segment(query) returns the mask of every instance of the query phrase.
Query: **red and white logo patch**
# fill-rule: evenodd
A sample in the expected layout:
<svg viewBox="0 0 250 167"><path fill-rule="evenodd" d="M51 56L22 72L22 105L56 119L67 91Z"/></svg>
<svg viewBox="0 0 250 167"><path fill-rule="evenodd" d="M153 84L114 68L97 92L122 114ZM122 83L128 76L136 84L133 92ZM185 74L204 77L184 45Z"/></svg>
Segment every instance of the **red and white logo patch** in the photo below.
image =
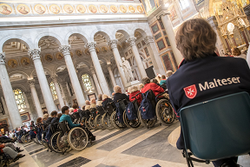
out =
<svg viewBox="0 0 250 167"><path fill-rule="evenodd" d="M187 87L183 88L187 97L190 99L193 99L197 94L197 90L195 84L191 85Z"/></svg>
<svg viewBox="0 0 250 167"><path fill-rule="evenodd" d="M142 109L144 113L146 110L143 106Z"/></svg>
<svg viewBox="0 0 250 167"><path fill-rule="evenodd" d="M128 113L130 113L130 109L128 109Z"/></svg>

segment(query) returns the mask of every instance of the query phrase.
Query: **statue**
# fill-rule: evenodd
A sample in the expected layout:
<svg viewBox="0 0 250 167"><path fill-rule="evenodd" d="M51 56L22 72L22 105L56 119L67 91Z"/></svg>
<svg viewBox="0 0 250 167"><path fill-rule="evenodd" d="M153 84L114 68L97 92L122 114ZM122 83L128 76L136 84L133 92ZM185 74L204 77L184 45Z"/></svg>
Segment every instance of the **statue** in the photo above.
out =
<svg viewBox="0 0 250 167"><path fill-rule="evenodd" d="M128 61L124 59L126 58L122 57L122 63L121 67L123 68L127 81L128 82L132 82L133 80L133 75L132 70Z"/></svg>

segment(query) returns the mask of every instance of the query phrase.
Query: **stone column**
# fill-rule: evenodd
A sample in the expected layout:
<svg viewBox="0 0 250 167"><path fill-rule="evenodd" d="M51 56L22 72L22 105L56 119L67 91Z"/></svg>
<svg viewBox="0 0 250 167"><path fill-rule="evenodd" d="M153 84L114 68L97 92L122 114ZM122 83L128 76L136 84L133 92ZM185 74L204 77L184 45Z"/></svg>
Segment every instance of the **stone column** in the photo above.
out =
<svg viewBox="0 0 250 167"><path fill-rule="evenodd" d="M119 42L115 39L116 40L111 40L109 43L113 52L114 57L116 62L119 73L122 81L123 87L126 87L127 83L127 82L124 72L122 68L122 62L121 57L117 48L117 42Z"/></svg>
<svg viewBox="0 0 250 167"><path fill-rule="evenodd" d="M0 53L0 80L2 88L3 93L5 98L7 107L9 112L10 120L11 118L12 127L14 128L18 127L22 125L22 121L19 112L16 102L12 87L10 81L5 64L5 53Z"/></svg>
<svg viewBox="0 0 250 167"><path fill-rule="evenodd" d="M138 49L137 49L135 41L136 39L135 37L131 37L127 39L126 42L128 42L132 48L133 54L134 54L137 65L138 68L141 75L141 79L142 78L148 77L147 76L146 72L143 66L143 62L141 60Z"/></svg>
<svg viewBox="0 0 250 167"><path fill-rule="evenodd" d="M149 50L150 55L154 68L156 72L156 73L164 75L162 74L165 74L165 71L161 60L156 47L154 40L152 36L147 36L144 40L148 47L148 52Z"/></svg>
<svg viewBox="0 0 250 167"><path fill-rule="evenodd" d="M67 99L64 88L62 84L60 84L62 92L62 96L64 101L64 103L67 107L68 105Z"/></svg>
<svg viewBox="0 0 250 167"><path fill-rule="evenodd" d="M52 77L51 75L51 78L55 86L56 91L60 106L61 106L61 109L64 105L64 103L61 92L57 79L57 75L53 75Z"/></svg>
<svg viewBox="0 0 250 167"><path fill-rule="evenodd" d="M172 25L171 20L169 18L170 13L168 13L164 11L163 11L155 17L157 17L157 19L161 19L165 28L166 32L168 36L169 42L170 40L171 47L176 59L178 65L179 64L180 64L183 59L183 57L179 50L177 49L175 39L175 35Z"/></svg>
<svg viewBox="0 0 250 167"><path fill-rule="evenodd" d="M59 47L59 51L63 53L66 64L70 78L75 94L77 101L79 106L81 106L85 105L85 101L81 87L81 86L78 79L74 65L72 59L70 55L70 46L68 45L63 45Z"/></svg>
<svg viewBox="0 0 250 167"><path fill-rule="evenodd" d="M33 99L34 103L38 116L39 117L43 117L43 114L39 99L37 93L35 86L35 81L33 78L32 80L28 80L28 82L30 86L31 92Z"/></svg>
<svg viewBox="0 0 250 167"><path fill-rule="evenodd" d="M50 89L42 64L40 57L40 49L35 49L33 50L29 50L28 52L32 60L33 60L36 71L36 72L41 89L43 97L43 98L45 102L46 107L49 113L57 109L54 102Z"/></svg>
<svg viewBox="0 0 250 167"><path fill-rule="evenodd" d="M92 43L88 43L85 45L88 49L91 55L92 61L98 78L99 82L101 86L101 88L104 94L109 95L110 93L109 94L109 89L103 72L102 68L99 62L99 60L95 49L96 43L94 42L90 42Z"/></svg>
<svg viewBox="0 0 250 167"><path fill-rule="evenodd" d="M95 84L97 91L98 94L103 94L103 92L100 87L97 77L95 71L93 67L91 67L90 70L92 74Z"/></svg>
<svg viewBox="0 0 250 167"><path fill-rule="evenodd" d="M113 85L113 88L116 84L115 79L112 71L110 61L107 65L109 74Z"/></svg>

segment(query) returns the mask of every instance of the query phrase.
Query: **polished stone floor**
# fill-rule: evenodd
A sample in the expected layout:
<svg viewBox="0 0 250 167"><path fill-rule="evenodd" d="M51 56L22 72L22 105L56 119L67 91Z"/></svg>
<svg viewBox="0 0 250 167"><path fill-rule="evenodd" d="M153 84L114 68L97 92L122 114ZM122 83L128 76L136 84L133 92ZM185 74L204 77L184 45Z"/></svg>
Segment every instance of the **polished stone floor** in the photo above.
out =
<svg viewBox="0 0 250 167"><path fill-rule="evenodd" d="M181 152L175 148L175 143L180 132L179 122L177 122L168 127L166 126L160 126L158 123L153 129L147 129L143 127L140 127L136 129L128 129L98 130L93 132L97 137L97 139L92 146L89 146L84 150L80 152L76 151L72 151L64 155L52 152L48 152L40 145L34 143L30 143L22 146L24 149L24 153L26 156L10 166L13 167L84 167L154 167L187 167L185 160L182 156ZM247 155L239 157L238 163L246 167L250 167L250 156ZM212 164L207 165L198 163L194 166L208 167L212 167Z"/></svg>

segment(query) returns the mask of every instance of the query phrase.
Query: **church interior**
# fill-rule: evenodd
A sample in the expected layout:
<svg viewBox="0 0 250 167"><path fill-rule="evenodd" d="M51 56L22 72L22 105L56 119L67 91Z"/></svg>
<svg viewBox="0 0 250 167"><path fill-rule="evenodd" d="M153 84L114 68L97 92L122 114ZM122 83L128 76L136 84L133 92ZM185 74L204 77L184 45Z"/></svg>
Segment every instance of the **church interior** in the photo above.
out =
<svg viewBox="0 0 250 167"><path fill-rule="evenodd" d="M38 118L43 118L45 113L49 114L53 111L62 112L63 105L72 108L74 104L81 108L86 105L86 101L98 100L100 95L106 95L112 97L114 93L114 88L117 84L123 93L129 93L131 87L140 85L145 77L152 79L166 74L170 71L176 72L183 58L176 46L175 35L178 29L185 21L196 18L203 18L208 22L216 33L217 39L215 53L220 56L227 56L231 54L231 48L236 47L245 53L249 47L250 37L250 0L73 0L69 1L53 0L26 0L22 1L16 0L2 0L0 4L0 100L0 128L2 135L12 132L20 131L20 127L29 127L32 121L37 122ZM85 149L80 151L73 150L63 153L52 152L43 144L32 141L14 144L24 150L25 157L9 165L13 167L93 167L183 167L187 165L181 151L176 148L176 142L181 132L179 120L175 118L170 124L164 124L158 120L151 129L141 125L136 128L123 127L103 128L92 128L91 132L96 136L96 140L88 144ZM237 163L244 167L250 167L250 155L240 155ZM212 162L208 164L195 162L193 166L213 166Z"/></svg>

